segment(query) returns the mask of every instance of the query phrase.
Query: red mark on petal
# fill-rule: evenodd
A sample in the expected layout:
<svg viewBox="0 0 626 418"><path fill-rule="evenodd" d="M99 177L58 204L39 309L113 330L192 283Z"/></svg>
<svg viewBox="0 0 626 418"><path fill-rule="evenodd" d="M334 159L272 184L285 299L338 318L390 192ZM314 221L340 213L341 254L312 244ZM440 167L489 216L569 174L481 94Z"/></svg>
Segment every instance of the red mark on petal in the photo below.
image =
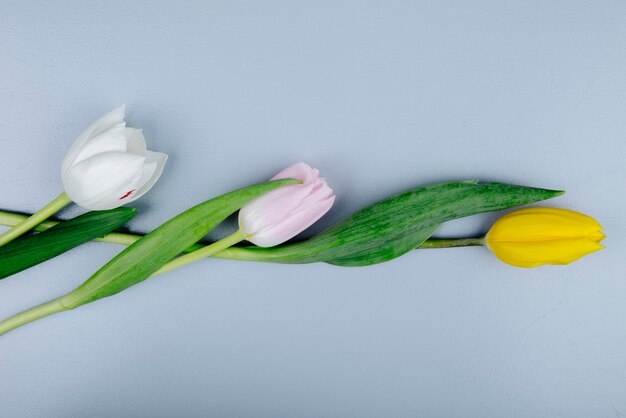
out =
<svg viewBox="0 0 626 418"><path fill-rule="evenodd" d="M120 200L124 199L131 195L136 189L133 189L129 191L121 197L118 199Z"/></svg>

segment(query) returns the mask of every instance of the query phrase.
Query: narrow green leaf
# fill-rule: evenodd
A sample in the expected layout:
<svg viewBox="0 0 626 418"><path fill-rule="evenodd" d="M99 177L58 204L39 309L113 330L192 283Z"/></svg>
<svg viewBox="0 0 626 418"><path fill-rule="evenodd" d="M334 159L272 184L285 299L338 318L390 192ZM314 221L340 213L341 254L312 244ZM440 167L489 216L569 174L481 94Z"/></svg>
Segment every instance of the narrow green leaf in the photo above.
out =
<svg viewBox="0 0 626 418"><path fill-rule="evenodd" d="M126 223L138 213L134 208L118 208L110 210L89 212L59 224L43 232L19 238L5 245L0 248L0 279L4 278L57 256L75 247L94 239L101 237Z"/></svg>
<svg viewBox="0 0 626 418"><path fill-rule="evenodd" d="M226 218L248 202L268 192L284 185L297 183L297 180L287 179L263 183L229 193L202 203L174 217L127 248L104 266L78 288L59 300L64 307L71 309L98 299L114 295L129 287L145 280L173 258L198 241Z"/></svg>
<svg viewBox="0 0 626 418"><path fill-rule="evenodd" d="M304 242L270 248L245 247L246 259L252 260L291 263L325 262L342 266L364 266L384 262L398 257L415 248L431 236L443 222L479 213L504 209L552 198L564 192L497 183L479 183L475 181L457 181L424 186L379 202L352 215L318 235Z"/></svg>

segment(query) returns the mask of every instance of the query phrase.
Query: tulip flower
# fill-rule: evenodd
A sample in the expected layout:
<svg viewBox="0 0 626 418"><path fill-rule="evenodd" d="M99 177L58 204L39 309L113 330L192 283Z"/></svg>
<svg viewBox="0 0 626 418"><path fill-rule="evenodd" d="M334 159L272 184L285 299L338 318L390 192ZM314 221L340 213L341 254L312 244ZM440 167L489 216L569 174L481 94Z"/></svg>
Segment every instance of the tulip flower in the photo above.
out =
<svg viewBox="0 0 626 418"><path fill-rule="evenodd" d="M330 210L335 198L332 189L328 186L324 178L319 176L319 171L302 162L289 166L270 180L291 179L300 180L299 184L290 184L269 192L242 207L239 213L239 230L217 242L174 259L161 268L154 274L161 274L216 254L244 240L250 241L260 247L270 247L278 245L292 238L309 227Z"/></svg>
<svg viewBox="0 0 626 418"><path fill-rule="evenodd" d="M127 127L124 118L124 106L121 106L94 123L78 138L67 153L62 165L62 179L65 192L69 198L82 207L92 210L101 210L112 209L133 201L145 194L157 181L163 170L168 155L147 150L145 140L141 130Z"/></svg>
<svg viewBox="0 0 626 418"><path fill-rule="evenodd" d="M568 264L582 257L605 247L599 243L606 236L601 232L602 227L595 219L581 213L565 209L549 208L531 208L517 211L508 214L498 220L485 237L485 244L498 258L506 263L520 267L534 267L546 264Z"/></svg>
<svg viewBox="0 0 626 418"><path fill-rule="evenodd" d="M333 192L324 179L319 176L319 171L302 162L300 162L287 168L272 178L271 180L291 178L301 180L302 184L288 185L273 191L255 200L242 208L239 213L239 226L245 237L249 241L260 247L272 247L289 240L310 226L323 216L332 207L335 197Z"/></svg>
<svg viewBox="0 0 626 418"><path fill-rule="evenodd" d="M124 106L121 106L97 120L78 137L65 156L61 172L64 192L41 210L0 236L0 246L5 244L25 233L73 201L84 208L91 210L103 210L116 208L139 198L153 186L162 173L167 155L147 150L145 140L141 130L126 127Z"/></svg>

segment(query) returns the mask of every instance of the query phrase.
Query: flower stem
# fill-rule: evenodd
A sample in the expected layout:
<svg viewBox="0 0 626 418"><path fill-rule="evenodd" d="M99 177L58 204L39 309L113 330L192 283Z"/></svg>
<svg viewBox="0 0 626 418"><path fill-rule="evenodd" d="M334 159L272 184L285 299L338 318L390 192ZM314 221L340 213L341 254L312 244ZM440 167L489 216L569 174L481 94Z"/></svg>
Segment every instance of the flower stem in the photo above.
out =
<svg viewBox="0 0 626 418"><path fill-rule="evenodd" d="M442 239L432 238L423 242L417 249L446 248L484 245L484 237L476 237L474 238L454 238ZM271 261L266 259L266 255L257 253L242 247L221 248L219 252L212 251L218 247L213 247L210 255L219 258L249 261ZM142 235L136 234L113 232L95 240L99 241L113 243L128 246L140 239ZM10 212L0 211L0 225L13 226L23 221L27 216ZM37 231L44 231L59 223L59 221L48 220L43 222L34 228ZM189 253L206 247L200 244L195 244L189 248L184 252ZM239 238L233 244L242 240L244 238Z"/></svg>
<svg viewBox="0 0 626 418"><path fill-rule="evenodd" d="M68 309L61 302L59 298L17 314L1 322L0 323L0 336L16 328L36 320Z"/></svg>
<svg viewBox="0 0 626 418"><path fill-rule="evenodd" d="M217 253L243 240L245 235L239 230L234 233L215 243L206 246L202 246L198 249L178 257L166 264L152 275L153 276L162 274L181 267ZM0 322L0 336L14 329L41 318L70 309L72 309L62 302L67 295L17 314L5 320Z"/></svg>
<svg viewBox="0 0 626 418"><path fill-rule="evenodd" d="M423 249L436 248L449 248L456 247L479 246L484 246L485 242L483 237L476 237L472 238L448 238L446 239L432 238L425 241L417 248Z"/></svg>
<svg viewBox="0 0 626 418"><path fill-rule="evenodd" d="M244 233L240 230L237 230L236 232L216 242L176 258L166 264L160 269L153 274L158 275L176 269L204 258L209 257L220 252L245 239Z"/></svg>
<svg viewBox="0 0 626 418"><path fill-rule="evenodd" d="M18 223L12 228L0 235L0 246L4 245L22 235L41 223L64 207L71 203L71 199L64 193L61 193L60 195L36 213Z"/></svg>

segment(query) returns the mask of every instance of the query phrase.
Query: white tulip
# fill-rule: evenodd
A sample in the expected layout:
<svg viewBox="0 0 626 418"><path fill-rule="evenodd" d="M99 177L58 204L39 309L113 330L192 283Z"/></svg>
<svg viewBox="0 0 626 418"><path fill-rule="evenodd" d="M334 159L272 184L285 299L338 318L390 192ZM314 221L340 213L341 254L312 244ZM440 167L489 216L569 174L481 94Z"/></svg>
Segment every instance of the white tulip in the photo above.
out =
<svg viewBox="0 0 626 418"><path fill-rule="evenodd" d="M62 180L65 191L42 209L11 229L0 235L0 247L25 233L73 201L84 208L92 210L103 210L116 208L139 198L153 186L162 173L168 155L147 150L144 137L141 130L126 127L124 119L125 107L121 106L100 118L79 136L69 150L62 164Z"/></svg>
<svg viewBox="0 0 626 418"><path fill-rule="evenodd" d="M62 165L62 180L65 191L69 198L82 207L92 210L102 210L115 208L138 199L152 187L161 175L167 158L166 154L147 150L145 140L141 130L126 127L124 119L125 106L121 106L100 118L80 135L67 153Z"/></svg>

